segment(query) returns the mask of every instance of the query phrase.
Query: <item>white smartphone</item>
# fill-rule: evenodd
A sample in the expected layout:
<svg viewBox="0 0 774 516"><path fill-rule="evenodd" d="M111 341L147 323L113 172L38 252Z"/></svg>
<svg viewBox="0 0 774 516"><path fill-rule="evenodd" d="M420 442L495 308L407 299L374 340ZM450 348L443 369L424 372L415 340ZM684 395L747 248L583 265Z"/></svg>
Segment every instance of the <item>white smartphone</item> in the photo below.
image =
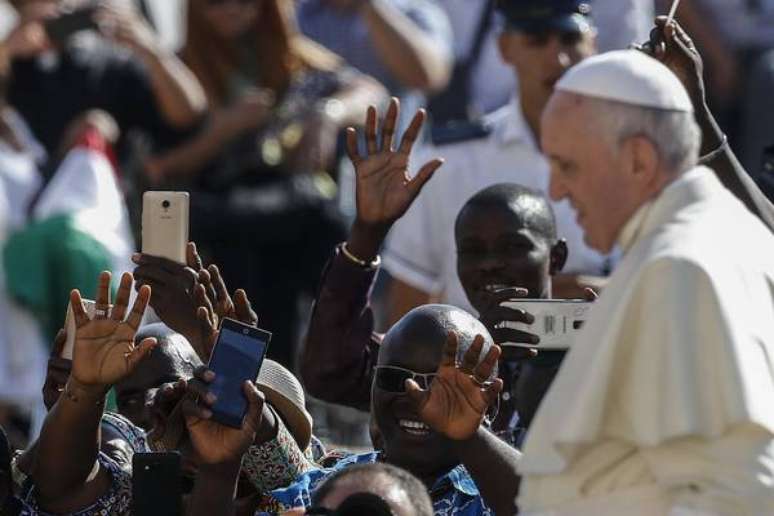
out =
<svg viewBox="0 0 774 516"><path fill-rule="evenodd" d="M142 226L142 252L149 255L163 257L181 263L186 264L186 248L189 238L189 194L185 192L157 191L144 192L143 199Z"/></svg>
<svg viewBox="0 0 774 516"><path fill-rule="evenodd" d="M65 321L66 337L66 341L61 354L61 357L72 361L75 340L76 326L71 302L69 301ZM89 319L93 319L95 315L96 303L94 300L82 299L83 305Z"/></svg>
<svg viewBox="0 0 774 516"><path fill-rule="evenodd" d="M534 322L530 324L506 321L502 326L531 333L537 335L540 339L539 344L513 343L506 342L501 345L541 349L569 349L589 315L593 303L583 300L529 299L514 299L503 302L501 306L525 311L534 317Z"/></svg>

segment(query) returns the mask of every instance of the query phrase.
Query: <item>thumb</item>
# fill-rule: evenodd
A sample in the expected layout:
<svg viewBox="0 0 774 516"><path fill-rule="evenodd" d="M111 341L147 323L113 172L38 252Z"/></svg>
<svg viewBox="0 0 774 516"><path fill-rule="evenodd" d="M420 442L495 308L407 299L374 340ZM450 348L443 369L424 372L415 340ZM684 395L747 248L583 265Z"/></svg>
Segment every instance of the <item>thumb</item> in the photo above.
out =
<svg viewBox="0 0 774 516"><path fill-rule="evenodd" d="M424 186L431 178L436 171L444 164L444 160L441 158L437 158L427 163L421 168L413 179L409 182L409 187L413 195L416 197Z"/></svg>
<svg viewBox="0 0 774 516"><path fill-rule="evenodd" d="M136 368L140 361L150 354L150 353L157 345L157 338L146 338L129 353L127 357L127 361L128 371L131 372Z"/></svg>
<svg viewBox="0 0 774 516"><path fill-rule="evenodd" d="M253 382L246 380L243 385L243 390L248 400L248 410L243 425L243 430L248 430L256 434L262 423L262 416L265 399L263 393L259 391Z"/></svg>
<svg viewBox="0 0 774 516"><path fill-rule="evenodd" d="M407 379L405 383L406 394L407 394L411 403L418 414L421 414L429 399L430 391L421 389L414 379Z"/></svg>

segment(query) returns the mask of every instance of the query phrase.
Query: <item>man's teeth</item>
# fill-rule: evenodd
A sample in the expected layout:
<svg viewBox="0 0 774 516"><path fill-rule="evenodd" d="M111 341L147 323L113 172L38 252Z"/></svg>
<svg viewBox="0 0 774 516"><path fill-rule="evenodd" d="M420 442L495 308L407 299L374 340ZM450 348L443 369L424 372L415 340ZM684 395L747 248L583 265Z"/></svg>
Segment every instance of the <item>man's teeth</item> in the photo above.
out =
<svg viewBox="0 0 774 516"><path fill-rule="evenodd" d="M430 429L427 425L419 421L415 421L411 420L401 419L399 422L399 426L405 431L411 434L416 435L425 435L429 433Z"/></svg>
<svg viewBox="0 0 774 516"><path fill-rule="evenodd" d="M485 285L484 289L490 292L494 292L507 288L507 286L506 285L496 284Z"/></svg>

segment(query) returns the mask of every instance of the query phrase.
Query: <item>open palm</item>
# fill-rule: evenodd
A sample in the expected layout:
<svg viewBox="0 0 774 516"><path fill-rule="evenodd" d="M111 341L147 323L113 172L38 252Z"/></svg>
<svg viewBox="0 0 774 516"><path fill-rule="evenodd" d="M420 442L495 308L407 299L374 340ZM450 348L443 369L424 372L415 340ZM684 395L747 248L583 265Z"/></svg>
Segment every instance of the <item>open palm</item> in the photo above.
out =
<svg viewBox="0 0 774 516"><path fill-rule="evenodd" d="M411 152L426 117L424 110L418 111L403 136L398 150L393 149L394 134L399 113L399 101L393 97L382 125L380 143L377 143L377 110L372 106L368 108L365 130L367 153L365 157L360 155L357 146L357 135L354 128L347 128L347 147L349 156L356 170L356 198L358 219L363 223L376 226L388 226L403 215L426 183L443 163L441 159L432 160L423 165L413 178L409 175L409 161Z"/></svg>
<svg viewBox="0 0 774 516"><path fill-rule="evenodd" d="M76 331L73 360L71 375L83 385L110 386L123 379L131 373L143 357L147 355L156 344L155 339L147 339L135 347L134 338L151 295L150 287L143 286L140 290L131 311L125 321L133 279L131 274L127 273L123 275L114 307L108 316L111 273L103 272L100 276L96 304L96 314L94 319L89 319L83 306L79 290L74 290L71 294L71 302L76 324Z"/></svg>
<svg viewBox="0 0 774 516"><path fill-rule="evenodd" d="M456 364L457 344L457 335L450 331L443 358L436 376L428 390L423 390L412 380L407 381L407 389L423 421L432 428L452 439L463 440L471 437L478 430L489 406L495 402L502 387L502 381L498 378L493 381L488 381L496 367L500 352L499 347L493 345L479 364L478 360L483 346L483 337L478 335L465 354L461 364Z"/></svg>

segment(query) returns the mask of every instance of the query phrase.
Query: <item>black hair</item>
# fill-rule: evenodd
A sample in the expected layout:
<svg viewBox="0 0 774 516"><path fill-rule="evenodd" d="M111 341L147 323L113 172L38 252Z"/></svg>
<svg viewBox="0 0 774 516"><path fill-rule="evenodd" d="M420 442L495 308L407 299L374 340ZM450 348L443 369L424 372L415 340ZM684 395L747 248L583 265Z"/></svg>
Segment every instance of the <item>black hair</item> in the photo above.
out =
<svg viewBox="0 0 774 516"><path fill-rule="evenodd" d="M474 194L465 204L460 211L455 222L455 234L459 229L460 220L467 211L477 208L498 208L507 209L518 215L523 221L524 225L537 231L552 242L557 239L556 220L553 210L546 196L540 192L516 183L500 183L488 187Z"/></svg>
<svg viewBox="0 0 774 516"><path fill-rule="evenodd" d="M405 494L406 499L411 502L415 516L433 516L432 503L426 487L419 479L407 471L393 465L385 463L370 463L366 464L355 464L337 471L327 478L312 494L311 500L313 506L317 506L332 493L339 481L350 478L365 488L377 477L382 476L389 480L389 485L396 486Z"/></svg>

